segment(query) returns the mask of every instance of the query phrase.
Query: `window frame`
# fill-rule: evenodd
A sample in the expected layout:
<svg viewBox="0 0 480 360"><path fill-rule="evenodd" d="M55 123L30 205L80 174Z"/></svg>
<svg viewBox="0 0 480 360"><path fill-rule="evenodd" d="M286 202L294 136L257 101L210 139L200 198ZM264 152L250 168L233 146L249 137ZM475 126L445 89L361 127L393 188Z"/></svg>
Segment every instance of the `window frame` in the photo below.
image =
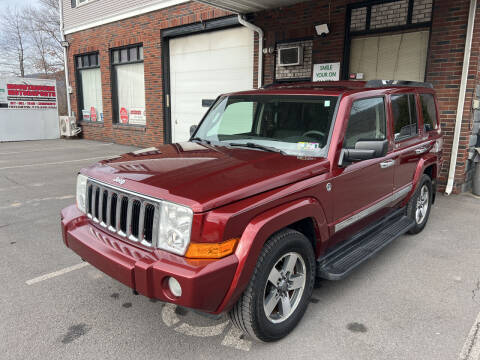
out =
<svg viewBox="0 0 480 360"><path fill-rule="evenodd" d="M109 49L110 63L111 82L112 96L112 124L115 126L121 126L142 128L146 128L147 124L147 120L145 121L145 125L133 124L128 123L126 124L121 123L119 118L118 95L117 83L115 67L129 64L144 63L144 47L143 43L136 43L134 44L112 48ZM119 53L119 60L120 56L121 50L127 50L127 62L114 62L114 54L117 50ZM137 60L130 61L130 49L137 48ZM144 71L144 92L146 92L145 83L145 68ZM139 50L142 47L142 55L141 60ZM145 100L145 109L146 107L146 98Z"/></svg>
<svg viewBox="0 0 480 360"><path fill-rule="evenodd" d="M74 55L75 72L77 103L78 118L80 122L97 124L104 124L103 120L92 121L83 119L83 90L81 78L81 71L84 70L94 69L98 68L101 72L100 57L100 53L98 50L85 53L77 54ZM90 63L90 55L97 55L97 64L93 66ZM83 64L83 58L88 58L89 65L85 66ZM81 59L82 65L80 68L78 65L78 60ZM102 101L103 103L103 96ZM102 87L102 81L101 84Z"/></svg>
<svg viewBox="0 0 480 360"><path fill-rule="evenodd" d="M395 144L399 144L406 141L410 140L419 136L423 130L420 132L420 125L424 125L423 124L423 114L419 114L419 104L418 93L409 91L408 92L396 93L389 94L390 112L391 110L392 127L391 131L393 140ZM412 94L415 100L414 102L416 113L417 129L416 133L396 138L395 135L395 119L393 107L393 97L400 96L408 96ZM420 118L422 115L422 124L420 122ZM410 119L410 126L412 125L411 118ZM409 116L411 114L409 110Z"/></svg>
<svg viewBox="0 0 480 360"><path fill-rule="evenodd" d="M422 122L422 131L426 134L428 134L435 131L438 131L440 125L439 122L439 115L436 96L432 93L426 92L420 92L417 94L418 98L419 111L421 112ZM425 117L423 111L422 96L431 96L433 100L434 108L435 111L434 128L430 130L426 130L425 125Z"/></svg>
<svg viewBox="0 0 480 360"><path fill-rule="evenodd" d="M342 142L342 149L347 149L344 147L349 123L351 115L352 110L354 102L372 99L383 99L384 109L385 130L384 139L377 141L382 141L389 140L390 135L389 126L389 122L388 105L387 103L389 99L384 95L377 95L365 97L361 97L352 99L349 109L347 117L346 125L344 129L343 137Z"/></svg>

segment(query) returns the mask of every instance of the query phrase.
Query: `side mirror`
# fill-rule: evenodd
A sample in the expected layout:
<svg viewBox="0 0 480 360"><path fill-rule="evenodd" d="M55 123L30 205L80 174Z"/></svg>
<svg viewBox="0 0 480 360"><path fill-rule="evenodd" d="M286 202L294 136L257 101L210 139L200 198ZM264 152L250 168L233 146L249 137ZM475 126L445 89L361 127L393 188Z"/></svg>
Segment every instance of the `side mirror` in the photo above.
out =
<svg viewBox="0 0 480 360"><path fill-rule="evenodd" d="M355 149L343 149L342 152L339 163L340 166L344 166L350 163L360 161L383 157L387 154L388 150L388 140L376 140L374 141L358 141L355 145Z"/></svg>
<svg viewBox="0 0 480 360"><path fill-rule="evenodd" d="M196 125L192 125L190 128L190 136L192 136L195 132L198 126Z"/></svg>

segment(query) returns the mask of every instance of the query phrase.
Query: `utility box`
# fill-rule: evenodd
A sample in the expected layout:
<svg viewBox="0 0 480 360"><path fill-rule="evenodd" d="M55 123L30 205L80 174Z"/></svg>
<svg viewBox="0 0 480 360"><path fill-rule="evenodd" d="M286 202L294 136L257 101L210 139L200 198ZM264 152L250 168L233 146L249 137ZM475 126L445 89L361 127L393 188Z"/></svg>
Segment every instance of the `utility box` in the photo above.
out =
<svg viewBox="0 0 480 360"><path fill-rule="evenodd" d="M37 140L44 139L54 139L59 138L60 134L59 128L56 81L47 79L15 78L0 78L0 142L7 141Z"/></svg>

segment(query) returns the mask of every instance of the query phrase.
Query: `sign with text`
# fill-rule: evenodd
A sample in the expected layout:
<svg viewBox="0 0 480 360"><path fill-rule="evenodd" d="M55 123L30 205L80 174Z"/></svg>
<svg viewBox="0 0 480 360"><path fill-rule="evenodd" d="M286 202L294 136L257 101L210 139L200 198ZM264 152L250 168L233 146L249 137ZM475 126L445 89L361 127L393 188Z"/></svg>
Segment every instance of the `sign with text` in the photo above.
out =
<svg viewBox="0 0 480 360"><path fill-rule="evenodd" d="M41 81L37 81L34 79L8 79L4 87L0 86L6 93L6 99L8 104L8 108L17 109L57 109L57 99L55 81L46 81L50 84L45 84L45 80Z"/></svg>
<svg viewBox="0 0 480 360"><path fill-rule="evenodd" d="M313 82L324 81L339 81L340 77L340 62L335 63L314 64L313 73Z"/></svg>
<svg viewBox="0 0 480 360"><path fill-rule="evenodd" d="M141 108L131 108L129 111L129 122L130 124L139 125L145 125L146 123L145 109Z"/></svg>
<svg viewBox="0 0 480 360"><path fill-rule="evenodd" d="M123 124L127 124L129 119L129 117L127 109L124 107L123 106L120 110L120 122Z"/></svg>

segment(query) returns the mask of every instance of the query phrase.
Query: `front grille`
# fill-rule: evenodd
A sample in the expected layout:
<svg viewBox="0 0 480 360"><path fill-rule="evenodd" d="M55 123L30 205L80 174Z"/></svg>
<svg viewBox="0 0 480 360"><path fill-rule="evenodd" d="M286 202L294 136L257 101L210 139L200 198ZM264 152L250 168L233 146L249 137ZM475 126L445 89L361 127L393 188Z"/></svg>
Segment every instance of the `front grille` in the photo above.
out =
<svg viewBox="0 0 480 360"><path fill-rule="evenodd" d="M110 232L115 233L124 238L135 243L140 243L145 246L151 247L155 245L154 242L157 237L160 211L160 202L150 198L123 190L89 179L87 185L87 215L93 222L98 224Z"/></svg>

